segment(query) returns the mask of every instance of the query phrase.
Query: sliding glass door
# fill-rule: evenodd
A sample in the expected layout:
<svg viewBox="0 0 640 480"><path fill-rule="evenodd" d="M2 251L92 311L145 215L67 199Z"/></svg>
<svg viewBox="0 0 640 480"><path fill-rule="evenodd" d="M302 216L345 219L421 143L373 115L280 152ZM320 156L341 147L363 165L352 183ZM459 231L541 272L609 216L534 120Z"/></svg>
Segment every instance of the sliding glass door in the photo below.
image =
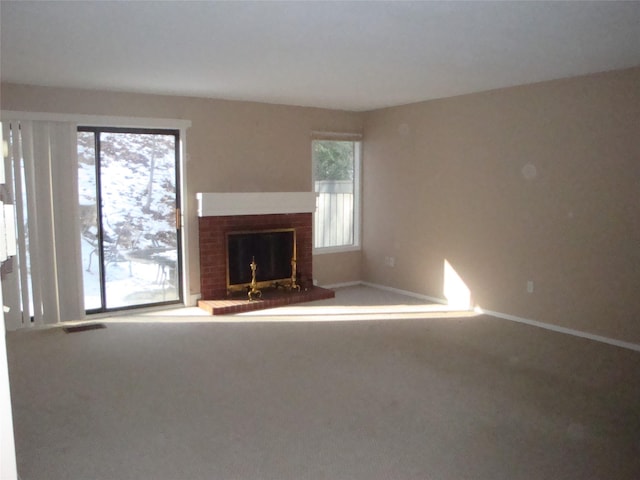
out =
<svg viewBox="0 0 640 480"><path fill-rule="evenodd" d="M78 131L78 174L85 309L92 312L182 302L181 280L178 172L179 132L172 130L124 129L80 127Z"/></svg>

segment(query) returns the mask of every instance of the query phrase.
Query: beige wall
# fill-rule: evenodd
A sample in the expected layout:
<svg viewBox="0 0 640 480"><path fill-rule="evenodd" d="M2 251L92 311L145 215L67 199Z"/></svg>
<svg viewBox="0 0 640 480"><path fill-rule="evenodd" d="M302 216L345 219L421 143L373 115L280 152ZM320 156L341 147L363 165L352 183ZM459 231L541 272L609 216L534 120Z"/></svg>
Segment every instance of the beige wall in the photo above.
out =
<svg viewBox="0 0 640 480"><path fill-rule="evenodd" d="M640 68L506 89L374 111L363 114L318 109L202 99L2 85L1 109L103 115L189 119L187 173L190 231L190 277L193 294L200 289L194 194L199 191L309 191L311 174L309 136L310 130L364 131L363 214L363 251L314 257L314 276L323 284L363 280L437 297L443 297L443 261L448 260L470 288L475 302L488 309L633 342L640 342L640 191ZM522 169L529 164L537 169L535 178L526 179ZM526 281L534 280L534 293L526 293ZM385 266L384 257L395 257L395 267Z"/></svg>
<svg viewBox="0 0 640 480"><path fill-rule="evenodd" d="M363 278L369 281L442 298L443 262L446 258L468 285L476 302L485 308L633 342L640 342L640 101L640 68L443 99L370 112L365 117L364 160ZM528 180L522 172L527 163L535 167L537 176ZM384 265L384 256L395 256L395 268ZM526 281L534 280L534 293L526 293Z"/></svg>
<svg viewBox="0 0 640 480"><path fill-rule="evenodd" d="M190 262L189 269L191 293L199 293L199 269L195 193L200 192L311 191L311 157L310 134L314 130L362 132L362 114L311 108L281 106L247 102L213 100L207 99L22 86L3 83L1 90L0 105L3 110L182 119L192 120L192 126L187 133L187 160L186 165L189 206L187 213L190 240L189 245ZM355 272L345 269L343 262L337 267L345 276L345 282L359 275L359 253L354 253L349 261ZM320 271L333 272L331 261L338 261L334 256L324 256L315 262Z"/></svg>
<svg viewBox="0 0 640 480"><path fill-rule="evenodd" d="M319 285L336 285L344 283L358 282L362 279L361 266L361 252L345 252L316 255L313 258L313 270L315 279L318 280Z"/></svg>

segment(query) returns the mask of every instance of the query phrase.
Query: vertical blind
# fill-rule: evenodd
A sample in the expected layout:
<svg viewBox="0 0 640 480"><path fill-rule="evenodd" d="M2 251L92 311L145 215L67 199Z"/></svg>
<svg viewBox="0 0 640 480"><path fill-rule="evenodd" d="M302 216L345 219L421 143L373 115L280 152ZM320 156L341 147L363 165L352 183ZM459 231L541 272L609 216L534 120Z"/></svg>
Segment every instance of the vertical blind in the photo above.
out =
<svg viewBox="0 0 640 480"><path fill-rule="evenodd" d="M9 272L4 273L2 285L5 304L11 308L5 316L8 330L31 325L55 324L62 321L83 319L84 315L80 245L77 182L77 171L76 124L67 122L31 121L3 121L3 135L9 146L5 170L6 180L5 203L15 203L18 253L14 258Z"/></svg>

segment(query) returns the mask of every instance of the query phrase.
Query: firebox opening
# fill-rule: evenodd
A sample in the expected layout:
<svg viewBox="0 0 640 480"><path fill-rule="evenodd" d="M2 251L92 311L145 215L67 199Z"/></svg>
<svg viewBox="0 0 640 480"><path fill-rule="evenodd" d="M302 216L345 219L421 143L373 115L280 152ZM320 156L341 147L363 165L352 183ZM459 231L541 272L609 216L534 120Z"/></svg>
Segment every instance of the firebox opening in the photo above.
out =
<svg viewBox="0 0 640 480"><path fill-rule="evenodd" d="M231 232L227 233L227 289L229 293L245 289L252 283L251 263L255 260L256 268L256 281L259 287L265 287L291 284L292 270L292 261L296 259L296 242L295 229L270 230Z"/></svg>

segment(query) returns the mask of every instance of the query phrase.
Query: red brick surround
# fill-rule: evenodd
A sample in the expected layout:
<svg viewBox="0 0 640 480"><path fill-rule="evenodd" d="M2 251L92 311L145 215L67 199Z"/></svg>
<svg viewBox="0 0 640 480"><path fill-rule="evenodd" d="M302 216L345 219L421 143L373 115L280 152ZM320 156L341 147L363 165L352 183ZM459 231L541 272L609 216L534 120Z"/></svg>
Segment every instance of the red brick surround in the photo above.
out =
<svg viewBox="0 0 640 480"><path fill-rule="evenodd" d="M201 298L205 300L226 299L227 295L225 258L226 254L226 236L227 232L295 228L296 232L297 276L301 285L312 280L312 213L295 213L293 214L279 214L199 217L199 242L200 258Z"/></svg>

